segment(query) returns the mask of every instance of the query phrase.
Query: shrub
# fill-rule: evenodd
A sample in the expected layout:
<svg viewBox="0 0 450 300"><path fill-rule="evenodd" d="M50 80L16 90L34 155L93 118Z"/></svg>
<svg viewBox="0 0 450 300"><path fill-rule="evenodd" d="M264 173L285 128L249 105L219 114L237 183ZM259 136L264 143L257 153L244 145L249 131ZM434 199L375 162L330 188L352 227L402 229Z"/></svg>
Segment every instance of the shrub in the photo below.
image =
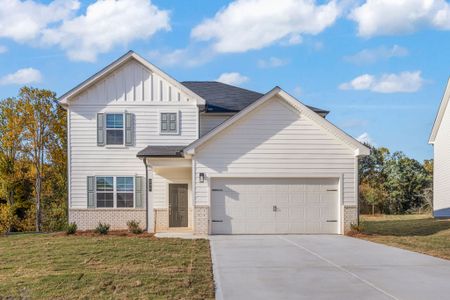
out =
<svg viewBox="0 0 450 300"><path fill-rule="evenodd" d="M127 224L129 232L130 232L134 234L142 234L143 232L143 230L140 226L140 222L135 220L131 220L127 222Z"/></svg>
<svg viewBox="0 0 450 300"><path fill-rule="evenodd" d="M77 230L77 224L74 222L70 223L66 226L66 232L68 235L73 234L75 234Z"/></svg>
<svg viewBox="0 0 450 300"><path fill-rule="evenodd" d="M364 225L361 221L358 226L358 224L351 223L353 224L350 225L351 231L359 233L363 231L364 229Z"/></svg>
<svg viewBox="0 0 450 300"><path fill-rule="evenodd" d="M104 224L100 222L99 223L97 227L96 226L95 232L99 234L105 235L109 232L110 226L111 225L104 223L106 224Z"/></svg>
<svg viewBox="0 0 450 300"><path fill-rule="evenodd" d="M5 205L0 205L0 234L4 234L8 232L13 223L13 216L11 208L11 206L7 204L3 204Z"/></svg>

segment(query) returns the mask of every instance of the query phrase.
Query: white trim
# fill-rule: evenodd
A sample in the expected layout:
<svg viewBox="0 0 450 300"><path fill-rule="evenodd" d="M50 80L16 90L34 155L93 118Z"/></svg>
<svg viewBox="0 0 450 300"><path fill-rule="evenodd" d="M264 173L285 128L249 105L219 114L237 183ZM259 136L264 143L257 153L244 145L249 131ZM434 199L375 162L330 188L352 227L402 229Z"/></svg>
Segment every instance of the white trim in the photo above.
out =
<svg viewBox="0 0 450 300"><path fill-rule="evenodd" d="M103 112L105 117L104 118L104 123L105 143L105 147L110 149L117 148L126 148L125 141L125 112L117 112L109 111L107 112ZM122 135L123 143L121 144L108 144L107 141L107 131L112 130L117 131L122 130ZM122 115L122 128L110 128L108 129L107 124L107 116L110 115Z"/></svg>
<svg viewBox="0 0 450 300"><path fill-rule="evenodd" d="M134 59L140 63L150 71L158 74L162 78L169 82L176 87L193 98L197 99L198 105L205 105L206 101L201 97L186 87L154 65L149 62L133 51L130 51L124 55L120 58L113 62L91 78L84 82L80 84L80 85L61 96L59 103L65 107L69 104L68 101L75 96L87 88L95 84L97 81L111 73L131 59Z"/></svg>
<svg viewBox="0 0 450 300"><path fill-rule="evenodd" d="M259 106L276 96L278 96L299 111L340 140L353 150L356 156L363 155L369 155L371 150L341 130L324 118L316 113L296 99L278 87L276 87L238 113L231 117L196 141L187 146L184 151L187 156L195 154L195 149L206 142L229 126L235 123Z"/></svg>
<svg viewBox="0 0 450 300"><path fill-rule="evenodd" d="M71 171L71 164L72 160L71 153L71 113L70 109L67 109L67 116L66 114L67 120L67 153L68 157L67 162L67 170L68 176L67 180L68 188L68 209L72 208L71 187L71 178L72 180ZM87 206L87 202L86 200L86 204Z"/></svg>
<svg viewBox="0 0 450 300"><path fill-rule="evenodd" d="M443 97L440 104L439 109L434 122L431 134L429 140L428 144L434 144L435 140L441 124L443 118L446 110L450 101L450 78L449 78Z"/></svg>
<svg viewBox="0 0 450 300"><path fill-rule="evenodd" d="M296 174L274 173L263 173L265 174L257 173L230 173L224 174L218 173L210 174L212 175L205 174L205 178L250 178L339 178L343 177L343 173L315 173L301 172Z"/></svg>

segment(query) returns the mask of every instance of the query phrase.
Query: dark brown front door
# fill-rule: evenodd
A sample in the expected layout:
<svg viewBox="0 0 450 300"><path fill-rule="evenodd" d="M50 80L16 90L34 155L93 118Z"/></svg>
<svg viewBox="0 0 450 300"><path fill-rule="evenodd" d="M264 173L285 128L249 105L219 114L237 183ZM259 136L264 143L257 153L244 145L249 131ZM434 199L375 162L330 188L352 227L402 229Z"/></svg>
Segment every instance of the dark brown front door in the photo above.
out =
<svg viewBox="0 0 450 300"><path fill-rule="evenodd" d="M188 227L188 184L169 184L169 227Z"/></svg>

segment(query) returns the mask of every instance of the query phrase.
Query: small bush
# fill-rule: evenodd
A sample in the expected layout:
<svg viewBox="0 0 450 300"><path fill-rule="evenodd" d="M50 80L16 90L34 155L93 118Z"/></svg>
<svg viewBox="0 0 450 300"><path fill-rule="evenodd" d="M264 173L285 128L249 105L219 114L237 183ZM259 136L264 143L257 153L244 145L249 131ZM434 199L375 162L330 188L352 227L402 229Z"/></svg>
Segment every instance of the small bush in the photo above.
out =
<svg viewBox="0 0 450 300"><path fill-rule="evenodd" d="M73 234L75 234L77 230L77 224L75 222L71 222L73 223L68 224L66 228L66 232L68 235Z"/></svg>
<svg viewBox="0 0 450 300"><path fill-rule="evenodd" d="M351 230L351 231L359 233L363 231L364 229L364 225L361 221L359 225L357 224L352 223L350 226Z"/></svg>
<svg viewBox="0 0 450 300"><path fill-rule="evenodd" d="M140 222L135 220L131 220L127 222L127 224L129 232L130 232L134 234L142 234L143 232L143 230L140 226Z"/></svg>
<svg viewBox="0 0 450 300"><path fill-rule="evenodd" d="M96 226L95 232L99 234L105 235L109 232L110 226L111 225L104 223L106 224L104 224L100 222L99 223L97 227Z"/></svg>

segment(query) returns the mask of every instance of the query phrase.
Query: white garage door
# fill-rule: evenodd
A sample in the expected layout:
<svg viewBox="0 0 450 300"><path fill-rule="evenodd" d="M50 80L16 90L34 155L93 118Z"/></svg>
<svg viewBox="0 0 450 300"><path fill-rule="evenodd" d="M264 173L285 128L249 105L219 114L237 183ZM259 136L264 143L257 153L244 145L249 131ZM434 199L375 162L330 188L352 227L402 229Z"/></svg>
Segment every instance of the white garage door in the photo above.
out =
<svg viewBox="0 0 450 300"><path fill-rule="evenodd" d="M212 180L211 201L212 234L272 234L295 233L339 233L339 222L338 179L319 179L315 178L307 179L265 178L218 178Z"/></svg>

